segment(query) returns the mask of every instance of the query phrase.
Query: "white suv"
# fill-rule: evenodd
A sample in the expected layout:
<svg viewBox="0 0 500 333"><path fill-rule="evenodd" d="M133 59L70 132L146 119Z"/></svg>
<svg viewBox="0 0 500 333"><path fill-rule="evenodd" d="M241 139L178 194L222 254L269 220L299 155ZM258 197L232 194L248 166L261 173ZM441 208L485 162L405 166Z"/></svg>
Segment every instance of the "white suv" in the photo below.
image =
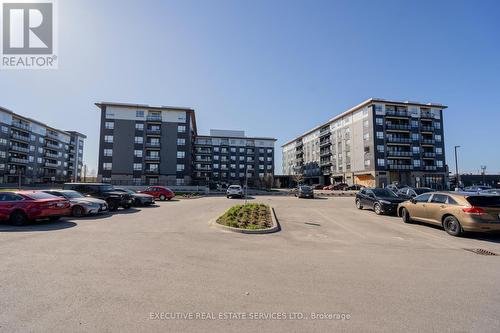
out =
<svg viewBox="0 0 500 333"><path fill-rule="evenodd" d="M230 185L227 190L226 193L227 198L231 198L236 197L243 198L243 190L241 186L239 185Z"/></svg>

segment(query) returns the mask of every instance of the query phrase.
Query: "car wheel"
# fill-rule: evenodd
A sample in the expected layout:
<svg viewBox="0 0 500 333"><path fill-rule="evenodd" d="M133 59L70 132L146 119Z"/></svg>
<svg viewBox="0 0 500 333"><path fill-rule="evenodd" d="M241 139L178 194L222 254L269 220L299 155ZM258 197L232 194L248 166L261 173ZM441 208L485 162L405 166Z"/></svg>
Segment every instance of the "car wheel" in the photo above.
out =
<svg viewBox="0 0 500 333"><path fill-rule="evenodd" d="M363 209L363 207L360 200L358 199L357 198L355 202L357 209L361 209L359 210Z"/></svg>
<svg viewBox="0 0 500 333"><path fill-rule="evenodd" d="M165 195L161 194L159 197L159 198L161 201L165 201L166 197Z"/></svg>
<svg viewBox="0 0 500 333"><path fill-rule="evenodd" d="M230 198L227 194L226 198Z"/></svg>
<svg viewBox="0 0 500 333"><path fill-rule="evenodd" d="M27 218L27 217L23 212L17 211L11 214L9 219L10 223L17 226L21 226L26 224L28 219Z"/></svg>
<svg viewBox="0 0 500 333"><path fill-rule="evenodd" d="M166 199L169 201L171 201L172 197Z"/></svg>
<svg viewBox="0 0 500 333"><path fill-rule="evenodd" d="M374 212L378 215L381 215L382 213L381 205L379 203L375 203L373 207Z"/></svg>
<svg viewBox="0 0 500 333"><path fill-rule="evenodd" d="M127 204L122 207L125 209L130 209L132 206L132 204Z"/></svg>
<svg viewBox="0 0 500 333"><path fill-rule="evenodd" d="M404 223L411 223L411 218L409 213L407 209L403 207L401 210L401 216Z"/></svg>
<svg viewBox="0 0 500 333"><path fill-rule="evenodd" d="M110 211L116 211L118 208L118 204L114 203L115 202L110 202L108 205L109 212Z"/></svg>
<svg viewBox="0 0 500 333"><path fill-rule="evenodd" d="M444 219L443 224L443 226L446 232L451 235L454 236L460 236L463 232L462 228L458 220L453 216L448 216Z"/></svg>
<svg viewBox="0 0 500 333"><path fill-rule="evenodd" d="M84 211L83 207L79 206L74 206L72 209L72 216L76 217L80 217L84 215Z"/></svg>

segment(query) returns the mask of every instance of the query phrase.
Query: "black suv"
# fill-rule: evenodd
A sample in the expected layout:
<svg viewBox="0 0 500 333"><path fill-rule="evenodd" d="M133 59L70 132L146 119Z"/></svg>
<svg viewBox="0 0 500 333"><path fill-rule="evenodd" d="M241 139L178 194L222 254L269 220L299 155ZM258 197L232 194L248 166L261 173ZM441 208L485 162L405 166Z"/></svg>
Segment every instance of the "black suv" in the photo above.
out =
<svg viewBox="0 0 500 333"><path fill-rule="evenodd" d="M370 188L368 189L363 189L356 194L355 204L358 209L363 209L363 207L368 207L374 210L377 215L386 214L396 214L398 204L406 200L399 197L392 191L386 188Z"/></svg>
<svg viewBox="0 0 500 333"><path fill-rule="evenodd" d="M88 196L104 200L107 202L109 211L116 211L120 206L126 209L132 207L133 203L133 198L129 194L115 191L112 185L103 183L66 183L62 186L64 190L73 190L81 193Z"/></svg>

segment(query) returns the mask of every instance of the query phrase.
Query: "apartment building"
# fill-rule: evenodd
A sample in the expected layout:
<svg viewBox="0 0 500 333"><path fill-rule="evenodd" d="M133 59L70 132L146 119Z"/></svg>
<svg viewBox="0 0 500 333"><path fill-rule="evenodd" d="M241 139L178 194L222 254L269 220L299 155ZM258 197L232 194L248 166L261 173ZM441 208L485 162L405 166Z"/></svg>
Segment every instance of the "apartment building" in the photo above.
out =
<svg viewBox="0 0 500 333"><path fill-rule="evenodd" d="M66 131L54 128L36 120L25 117L7 109L0 107L0 183L18 183L29 184L53 182L79 181L82 175L84 141L87 136L75 131Z"/></svg>
<svg viewBox="0 0 500 333"><path fill-rule="evenodd" d="M99 181L125 185L161 184L178 185L190 184L192 179L192 150L196 127L194 110L187 108L101 102L95 105L100 108L101 114L98 175Z"/></svg>
<svg viewBox="0 0 500 333"><path fill-rule="evenodd" d="M415 186L427 186L439 189L445 188L447 183L447 168L445 161L443 122L443 110L448 108L442 104L393 101L371 98L344 112L283 145L283 174L288 175L301 174L311 183L328 184L342 182L372 186L384 186L395 182Z"/></svg>
<svg viewBox="0 0 500 333"><path fill-rule="evenodd" d="M215 130L210 130L210 135L197 135L194 146L194 178L201 184L211 183L226 184L244 184L246 180L249 186L265 185L265 183L271 181L274 174L274 144L277 139L264 137L246 137L244 131Z"/></svg>

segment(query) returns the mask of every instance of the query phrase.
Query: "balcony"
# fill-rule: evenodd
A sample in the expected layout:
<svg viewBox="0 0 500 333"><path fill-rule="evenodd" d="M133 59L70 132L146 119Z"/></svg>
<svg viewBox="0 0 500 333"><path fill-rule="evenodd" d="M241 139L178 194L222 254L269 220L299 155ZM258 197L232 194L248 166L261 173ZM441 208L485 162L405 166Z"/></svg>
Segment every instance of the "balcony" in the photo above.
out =
<svg viewBox="0 0 500 333"><path fill-rule="evenodd" d="M155 168L157 169L145 169L144 172L145 174L152 175L158 175L159 173L159 169Z"/></svg>
<svg viewBox="0 0 500 333"><path fill-rule="evenodd" d="M323 159L325 160L320 160L320 163L319 164L321 167L326 166L330 166L332 163L330 159Z"/></svg>
<svg viewBox="0 0 500 333"><path fill-rule="evenodd" d="M195 160L197 162L203 162L207 163L208 162L212 162L212 159L207 157L204 158L200 156L197 156Z"/></svg>
<svg viewBox="0 0 500 333"><path fill-rule="evenodd" d="M387 153L388 156L401 157L410 157L412 156L412 152L410 151L402 151L388 150Z"/></svg>
<svg viewBox="0 0 500 333"><path fill-rule="evenodd" d="M325 150L320 151L320 156L327 156L332 154L331 150L329 149Z"/></svg>
<svg viewBox="0 0 500 333"><path fill-rule="evenodd" d="M436 153L432 152L423 152L423 157L428 158L434 158L436 157Z"/></svg>
<svg viewBox="0 0 500 333"><path fill-rule="evenodd" d="M434 118L434 114L432 112L426 111L422 111L420 117L426 119L432 119Z"/></svg>
<svg viewBox="0 0 500 333"><path fill-rule="evenodd" d="M14 133L12 133L12 139L13 139L26 142L30 142L30 137L28 136L21 135Z"/></svg>
<svg viewBox="0 0 500 333"><path fill-rule="evenodd" d="M319 136L320 138L322 137L329 136L331 133L329 129L329 128L324 130L320 130Z"/></svg>
<svg viewBox="0 0 500 333"><path fill-rule="evenodd" d="M146 131L147 134L152 135L160 135L161 133L161 129L157 129L147 128Z"/></svg>
<svg viewBox="0 0 500 333"><path fill-rule="evenodd" d="M387 139L388 142L401 143L411 143L412 141L412 139L410 138L402 137L388 136Z"/></svg>
<svg viewBox="0 0 500 333"><path fill-rule="evenodd" d="M386 116L404 117L410 117L410 113L408 111L396 110L386 110Z"/></svg>
<svg viewBox="0 0 500 333"><path fill-rule="evenodd" d="M11 124L12 128L13 127L27 131L32 131L32 129L30 125L25 123L23 123L19 121L13 120Z"/></svg>
<svg viewBox="0 0 500 333"><path fill-rule="evenodd" d="M59 139L59 137L57 133L47 132L46 135L47 137L55 139Z"/></svg>
<svg viewBox="0 0 500 333"><path fill-rule="evenodd" d="M149 156L147 155L144 157L145 161L158 161L160 160L160 156Z"/></svg>
<svg viewBox="0 0 500 333"><path fill-rule="evenodd" d="M48 141L46 141L45 145L50 148L57 149L61 148L60 147L58 144L55 144Z"/></svg>
<svg viewBox="0 0 500 333"><path fill-rule="evenodd" d="M146 117L146 121L153 122L161 122L162 120L162 116L160 115L149 115Z"/></svg>
<svg viewBox="0 0 500 333"><path fill-rule="evenodd" d="M320 141L320 147L327 146L327 145L331 145L331 140L327 139L327 140Z"/></svg>
<svg viewBox="0 0 500 333"><path fill-rule="evenodd" d="M58 166L58 164L56 163L48 162L48 161L44 163L45 167L53 168L57 168Z"/></svg>
<svg viewBox="0 0 500 333"><path fill-rule="evenodd" d="M413 165L399 164L389 164L389 169L394 170L413 170Z"/></svg>
<svg viewBox="0 0 500 333"><path fill-rule="evenodd" d="M210 171L213 169L209 166L195 166L195 170L200 171Z"/></svg>
<svg viewBox="0 0 500 333"><path fill-rule="evenodd" d="M433 139L422 139L421 142L421 144L428 144L433 145L435 144L435 140Z"/></svg>
<svg viewBox="0 0 500 333"><path fill-rule="evenodd" d="M434 126L421 126L421 129L420 127L421 132L434 132L435 128Z"/></svg>
<svg viewBox="0 0 500 333"><path fill-rule="evenodd" d="M392 124L388 123L390 124L386 124L386 129L389 130L402 130L409 131L410 129L410 125L408 124Z"/></svg>
<svg viewBox="0 0 500 333"><path fill-rule="evenodd" d="M145 146L149 148L160 148L160 143L158 142L146 142Z"/></svg>
<svg viewBox="0 0 500 333"><path fill-rule="evenodd" d="M10 146L11 150L25 153L29 153L29 148L20 146L18 145L12 145Z"/></svg>
<svg viewBox="0 0 500 333"><path fill-rule="evenodd" d="M48 151L45 151L45 155L46 157L57 158L60 156L57 154L52 153Z"/></svg>
<svg viewBox="0 0 500 333"><path fill-rule="evenodd" d="M195 150L196 153L201 154L210 154L212 153L211 149L201 149L199 148ZM222 150L221 153L223 153ZM227 154L227 151L226 152Z"/></svg>
<svg viewBox="0 0 500 333"><path fill-rule="evenodd" d="M423 169L426 171L436 171L437 169L437 167L433 165L427 165L423 166Z"/></svg>
<svg viewBox="0 0 500 333"><path fill-rule="evenodd" d="M24 158L14 157L9 157L9 162L14 163L22 164L26 164L29 163L28 159Z"/></svg>

